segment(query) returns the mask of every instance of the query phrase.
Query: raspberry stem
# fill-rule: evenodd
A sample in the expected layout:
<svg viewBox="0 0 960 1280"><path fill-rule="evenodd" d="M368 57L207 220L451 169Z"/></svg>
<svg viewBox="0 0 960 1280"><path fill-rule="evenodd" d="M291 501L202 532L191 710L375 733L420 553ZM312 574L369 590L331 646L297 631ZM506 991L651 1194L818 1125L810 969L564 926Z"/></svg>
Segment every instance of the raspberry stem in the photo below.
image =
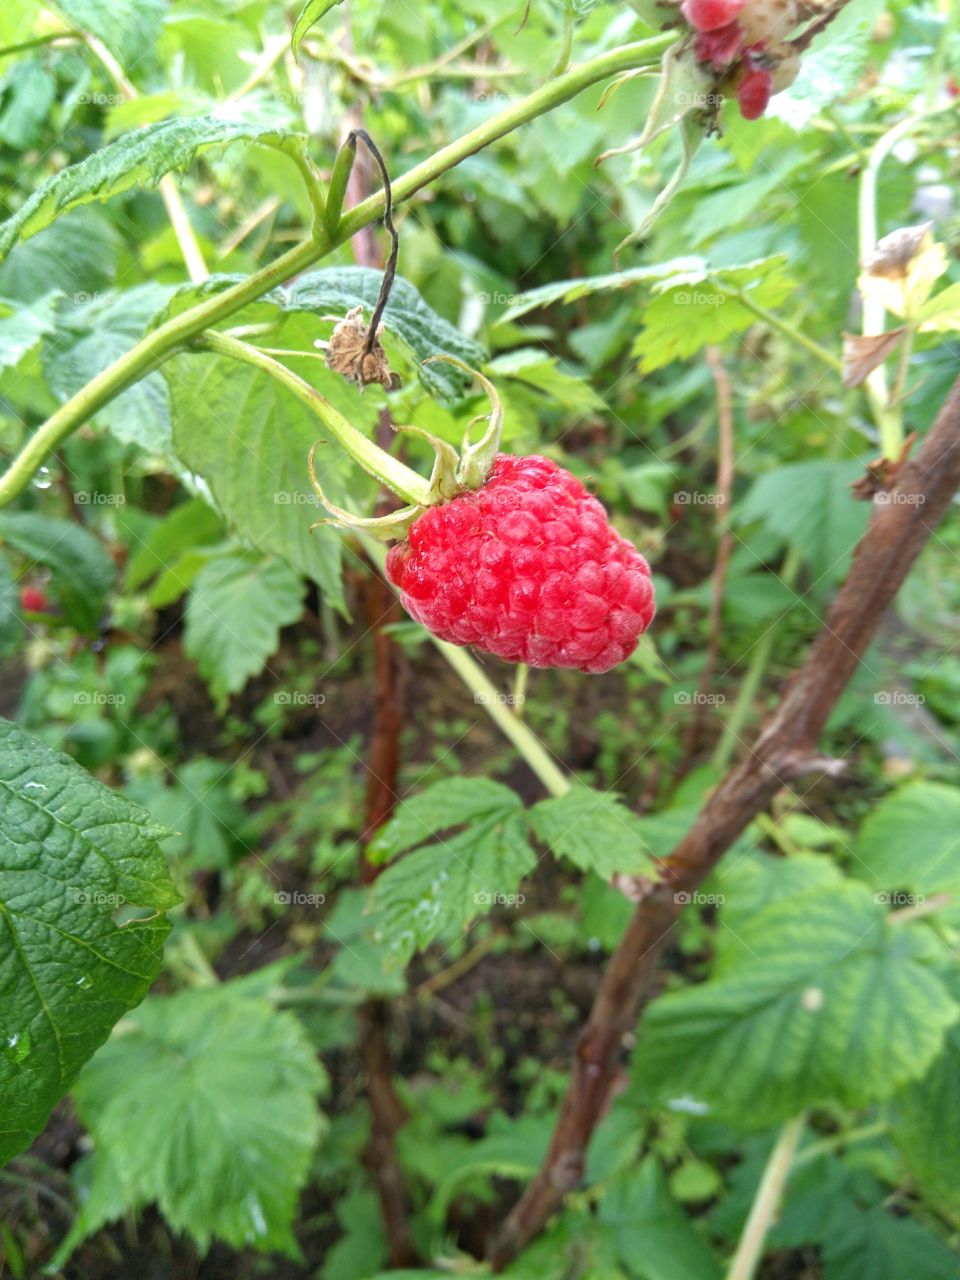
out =
<svg viewBox="0 0 960 1280"><path fill-rule="evenodd" d="M277 380L318 416L326 429L358 464L372 477L413 506L429 505L432 500L430 485L416 472L380 448L356 429L318 392L307 382L278 361L246 343L224 333L209 331L195 339L195 346L254 366Z"/></svg>

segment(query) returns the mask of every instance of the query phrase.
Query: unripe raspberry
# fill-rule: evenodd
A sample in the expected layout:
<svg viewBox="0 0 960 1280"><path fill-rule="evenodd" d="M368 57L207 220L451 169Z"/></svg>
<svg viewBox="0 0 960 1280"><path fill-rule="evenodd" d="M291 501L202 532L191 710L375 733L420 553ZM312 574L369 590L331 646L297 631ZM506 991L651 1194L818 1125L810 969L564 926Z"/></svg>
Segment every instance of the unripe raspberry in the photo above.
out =
<svg viewBox="0 0 960 1280"><path fill-rule="evenodd" d="M747 0L738 18L745 37L745 43L751 45L761 43L773 44L784 40L796 27L800 18L800 7L797 0Z"/></svg>
<svg viewBox="0 0 960 1280"><path fill-rule="evenodd" d="M747 54L745 67L737 88L737 97L742 117L747 120L754 120L763 115L772 94L772 77L769 70L754 66Z"/></svg>
<svg viewBox="0 0 960 1280"><path fill-rule="evenodd" d="M772 87L772 93L777 94L790 87L796 79L800 69L800 53L789 45L782 46L783 52L776 64L771 67Z"/></svg>
<svg viewBox="0 0 960 1280"><path fill-rule="evenodd" d="M25 612L40 613L47 611L49 604L46 594L41 588L34 586L26 586L21 589L20 596L20 605Z"/></svg>
<svg viewBox="0 0 960 1280"><path fill-rule="evenodd" d="M484 485L426 510L409 529L408 541L393 546L387 556L387 576L399 589L409 613L442 639L484 650L508 661L602 673L621 663L633 650L655 614L648 564L635 548L612 528L603 507L572 474L541 456L517 457L499 454Z"/></svg>
<svg viewBox="0 0 960 1280"><path fill-rule="evenodd" d="M744 6L745 0L683 0L681 11L688 24L700 32L710 32L727 25L736 18Z"/></svg>
<svg viewBox="0 0 960 1280"><path fill-rule="evenodd" d="M694 42L694 56L699 62L708 63L718 70L723 70L735 60L743 48L743 34L738 22L733 21L724 26L708 32L702 32L697 35Z"/></svg>

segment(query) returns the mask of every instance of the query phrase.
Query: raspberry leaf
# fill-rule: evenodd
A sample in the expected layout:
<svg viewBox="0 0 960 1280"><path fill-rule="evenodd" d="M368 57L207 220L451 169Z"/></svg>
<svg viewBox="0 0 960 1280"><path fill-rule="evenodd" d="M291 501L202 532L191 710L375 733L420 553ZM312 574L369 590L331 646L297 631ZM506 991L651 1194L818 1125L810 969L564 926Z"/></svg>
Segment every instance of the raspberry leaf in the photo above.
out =
<svg viewBox="0 0 960 1280"><path fill-rule="evenodd" d="M607 879L616 873L656 877L655 853L649 841L648 822L631 811L614 795L583 786L575 786L563 796L539 802L530 810L530 820L535 834L559 856L567 858L584 871L593 871Z"/></svg>
<svg viewBox="0 0 960 1280"><path fill-rule="evenodd" d="M251 677L261 672L278 647L280 630L301 617L305 585L301 577L280 560L237 552L213 558L198 571L187 605L184 644L186 653L196 660L216 702L224 709L228 695L240 691Z"/></svg>
<svg viewBox="0 0 960 1280"><path fill-rule="evenodd" d="M849 487L863 473L863 463L856 460L815 459L810 461L782 465L758 478L735 514L736 521L742 523L760 520L765 528L801 551L817 582L836 581L844 576L850 555L865 530L869 517L869 506L852 498Z"/></svg>
<svg viewBox="0 0 960 1280"><path fill-rule="evenodd" d="M323 429L317 418L283 387L254 368L214 354L185 354L165 363L164 373L170 393L174 446L182 463L205 482L226 521L264 552L281 556L288 564L317 583L333 607L343 608L339 535L327 528L310 533L311 522L323 513L310 483L306 460ZM317 450L316 470L325 492L337 503L344 499L343 476L350 462L335 444ZM310 375L326 395L330 383L337 383L330 400L344 395L349 403L360 396L331 373L322 381L311 368ZM299 319L296 332L282 330L283 345L297 346L303 336ZM375 413L374 401L369 398L369 415Z"/></svg>
<svg viewBox="0 0 960 1280"><path fill-rule="evenodd" d="M675 258L661 263L593 276L558 281L524 292L502 317L501 322L505 324L517 319L532 310L544 308L556 302L571 303L596 293L627 290L636 284L652 283L682 272L692 271L703 273L707 267L705 259L694 256Z"/></svg>
<svg viewBox="0 0 960 1280"><path fill-rule="evenodd" d="M647 1155L637 1167L629 1168L612 1179L598 1207L598 1219L611 1233L620 1257L632 1270L636 1259L642 1256L643 1264L637 1272L650 1280L719 1280L721 1271L711 1251L689 1217L671 1195L660 1163L654 1155Z"/></svg>
<svg viewBox="0 0 960 1280"><path fill-rule="evenodd" d="M60 10L74 27L98 37L115 55L123 68L129 69L146 60L153 52L161 33L167 8L167 0L57 0L54 7Z"/></svg>
<svg viewBox="0 0 960 1280"><path fill-rule="evenodd" d="M317 23L342 0L308 0L300 12L294 25L291 41L291 47L294 57L298 55L301 43L313 26Z"/></svg>
<svg viewBox="0 0 960 1280"><path fill-rule="evenodd" d="M215 1236L238 1248L248 1246L300 1256L290 1224L324 1124L315 1099L326 1087L326 1076L299 1021L236 982L149 1000L131 1016L80 1077L73 1094L78 1111L94 1140L90 1194L56 1260L59 1266L83 1237L125 1212L155 1202L174 1230L188 1233L203 1251Z"/></svg>
<svg viewBox="0 0 960 1280"><path fill-rule="evenodd" d="M302 147L304 141L297 135L284 136L275 126L262 126L208 117L172 119L149 125L121 137L75 164L61 170L42 183L14 214L0 225L0 258L5 256L17 241L35 234L68 210L95 200L102 201L135 187L155 186L166 173L187 167L198 153L215 146L226 146L235 141L257 142L285 149Z"/></svg>
<svg viewBox="0 0 960 1280"><path fill-rule="evenodd" d="M52 333L55 327L55 309L58 293L51 291L27 307L0 297L0 368L14 365L46 335Z"/></svg>
<svg viewBox="0 0 960 1280"><path fill-rule="evenodd" d="M114 1023L143 997L160 968L163 941L170 927L161 913L179 901L157 841L165 834L141 808L103 786L72 761L6 721L0 719L0 846L3 850L0 893L0 1164L21 1150L44 1125L51 1108L74 1081L82 1065L104 1041ZM132 915L122 923L118 911Z"/></svg>
<svg viewBox="0 0 960 1280"><path fill-rule="evenodd" d="M119 293L107 292L74 303L62 302L57 311L55 332L43 345L43 367L48 383L59 400L66 401L143 337L153 316L166 304L171 287L152 282ZM136 444L148 452L174 462L167 392L161 375L156 371L127 389L96 413L94 420L109 429L121 442Z"/></svg>
<svg viewBox="0 0 960 1280"><path fill-rule="evenodd" d="M927 1197L956 1224L960 1226L960 1182L957 1178L957 1153L960 1149L960 1024L954 1024L947 1036L943 1049L923 1078L909 1085L894 1097L892 1105L892 1135L911 1173ZM960 995L955 975L952 982L954 996Z"/></svg>
<svg viewBox="0 0 960 1280"><path fill-rule="evenodd" d="M774 903L737 925L742 948L728 952L714 976L698 986L665 994L650 1006L640 1025L637 1065L641 1086L664 1098L691 1094L723 1116L749 1126L773 1125L807 1106L834 1100L854 1108L891 1096L901 1085L921 1077L942 1048L944 1033L960 1014L960 1008L931 967L928 939L916 923L891 923L883 906L862 886L850 884L818 888Z"/></svg>
<svg viewBox="0 0 960 1280"><path fill-rule="evenodd" d="M371 893L370 910L381 913L380 928L394 964L405 964L413 953L437 939L456 941L474 918L499 904L516 905L516 890L521 878L534 868L537 859L528 841L526 820L520 800L511 790L489 780L460 778L437 783L403 804L376 840L378 856L391 856L405 849L411 850L380 875Z"/></svg>
<svg viewBox="0 0 960 1280"><path fill-rule="evenodd" d="M860 829L851 866L852 873L873 888L887 892L905 891L914 895L931 895L943 892L954 893L960 889L960 788L933 782L920 781L908 785L887 797L870 812Z"/></svg>

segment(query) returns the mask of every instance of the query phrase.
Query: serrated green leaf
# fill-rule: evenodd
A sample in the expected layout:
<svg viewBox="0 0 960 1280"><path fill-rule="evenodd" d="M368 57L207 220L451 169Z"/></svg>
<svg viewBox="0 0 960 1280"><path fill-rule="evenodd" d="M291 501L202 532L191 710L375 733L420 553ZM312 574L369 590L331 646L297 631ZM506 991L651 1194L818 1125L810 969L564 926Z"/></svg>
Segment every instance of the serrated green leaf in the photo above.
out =
<svg viewBox="0 0 960 1280"><path fill-rule="evenodd" d="M737 522L761 521L765 528L801 551L818 583L833 582L843 577L853 549L865 530L870 515L869 504L855 501L849 486L863 473L863 464L855 460L814 459L779 466L757 479L735 514Z"/></svg>
<svg viewBox="0 0 960 1280"><path fill-rule="evenodd" d="M16 242L38 232L67 210L97 200L101 201L135 187L154 185L167 173L188 166L198 153L214 146L226 146L235 141L259 142L277 146L297 144L297 135L284 136L275 126L261 127L251 124L208 117L172 119L148 126L119 138L75 164L61 170L42 183L13 215L0 225L0 257L5 257Z"/></svg>
<svg viewBox="0 0 960 1280"><path fill-rule="evenodd" d="M104 787L73 762L5 720L0 720L0 1047L0 1164L23 1148L42 1127L52 1106L72 1084L81 1066L105 1040L113 1024L144 996L160 967L163 942L169 927L161 912L179 902L157 841L164 833L141 808ZM114 913L127 906L150 909L151 915L118 923Z"/></svg>
<svg viewBox="0 0 960 1280"><path fill-rule="evenodd" d="M920 781L906 785L880 802L864 820L855 845L851 873L877 889L888 891L905 890L915 894L932 894L960 889L960 788L933 782Z"/></svg>
<svg viewBox="0 0 960 1280"><path fill-rule="evenodd" d="M926 1198L960 1228L960 1024L955 1024L948 1033L942 1050L925 1075L898 1093L892 1103L891 1133L913 1178L918 1182ZM951 985L956 996L959 985L954 975Z"/></svg>
<svg viewBox="0 0 960 1280"><path fill-rule="evenodd" d="M97 634L104 609L106 597L114 585L116 569L112 559L95 536L77 523L32 512L0 512L0 542L16 550L30 562L46 565L52 570L57 596L69 621L79 630L89 634Z"/></svg>
<svg viewBox="0 0 960 1280"><path fill-rule="evenodd" d="M857 1108L888 1096L907 1081L921 1077L940 1049L946 1028L957 1019L960 1008L924 961L928 954L914 923L890 924L883 909L862 886L847 884L817 889L771 905L739 924L741 947L729 953L710 981L661 997L650 1006L642 1022L636 1063L642 1086L662 1096L690 1093L744 1126L773 1124L829 1098Z"/></svg>
<svg viewBox="0 0 960 1280"><path fill-rule="evenodd" d="M48 114L56 99L56 79L39 59L31 59L13 65L5 78L2 109L0 109L0 144L21 151L40 144Z"/></svg>
<svg viewBox="0 0 960 1280"><path fill-rule="evenodd" d="M152 52L161 32L167 7L166 0L55 0L56 6L65 16L73 27L97 37L112 51L126 72L136 72L138 63Z"/></svg>
<svg viewBox="0 0 960 1280"><path fill-rule="evenodd" d="M379 913L378 930L394 964L404 964L415 951L423 949L438 938L455 939L461 935L475 916L486 913L501 901L511 902L521 878L531 870L537 861L528 841L523 807L518 797L507 788L485 779L450 779L436 784L402 806L386 830L386 846L378 839L380 851L420 844L381 874L370 895L370 911ZM422 842L455 825L463 829L427 844Z"/></svg>
<svg viewBox="0 0 960 1280"><path fill-rule="evenodd" d="M582 786L574 786L563 796L541 801L530 810L530 821L536 835L558 855L569 859L583 870L592 871L607 879L617 872L634 875L656 876L657 872L648 843L644 820L627 808L617 796Z"/></svg>
<svg viewBox="0 0 960 1280"><path fill-rule="evenodd" d="M681 272L706 270L706 261L699 257L681 257L662 263L594 276L560 281L525 292L511 306L501 319L501 323L508 323L535 309L544 308L556 302L570 303L595 293L625 290L637 284L647 284Z"/></svg>
<svg viewBox="0 0 960 1280"><path fill-rule="evenodd" d="M925 331L945 332L960 329L960 282L946 287L929 299L919 310L915 319L920 328Z"/></svg>
<svg viewBox="0 0 960 1280"><path fill-rule="evenodd" d="M695 354L708 344L719 344L744 331L756 322L756 315L738 299L738 291L748 294L752 301L767 308L776 307L792 293L796 285L786 273L783 258L775 256L734 268L680 270L654 284L654 297L643 312L643 328L634 345L634 353L640 357L640 370L646 373Z"/></svg>
<svg viewBox="0 0 960 1280"><path fill-rule="evenodd" d="M915 1276L924 1280L956 1280L957 1256L933 1231L911 1218L894 1214L884 1205L877 1205L847 1220L847 1230L826 1241L823 1248L824 1280L902 1280L906 1276Z"/></svg>
<svg viewBox="0 0 960 1280"><path fill-rule="evenodd" d="M55 310L58 294L52 291L32 305L23 306L0 297L0 367L13 366L47 334L53 332L55 325Z"/></svg>
<svg viewBox="0 0 960 1280"><path fill-rule="evenodd" d="M156 575L171 568L186 551L199 547L209 547L221 541L224 535L222 521L206 502L194 498L175 507L137 546L131 555L126 569L125 586L130 591L135 591Z"/></svg>
<svg viewBox="0 0 960 1280"><path fill-rule="evenodd" d="M55 334L44 344L43 365L48 384L59 400L66 401L140 340L151 322L169 298L171 287L149 282L121 293L106 293L59 307ZM98 411L95 418L125 443L135 443L148 452L165 456L171 454L171 427L166 388L162 377L157 371L136 382Z"/></svg>
<svg viewBox="0 0 960 1280"><path fill-rule="evenodd" d="M117 259L122 249L121 237L102 209L89 205L77 207L30 240L16 245L5 260L0 263L0 297L34 306L50 294L53 280L60 295L79 302L109 288L114 280Z"/></svg>
<svg viewBox="0 0 960 1280"><path fill-rule="evenodd" d="M300 12L294 25L291 41L291 47L294 57L298 56L300 45L310 29L327 14L333 8L342 0L308 0Z"/></svg>
<svg viewBox="0 0 960 1280"><path fill-rule="evenodd" d="M712 1280L721 1274L717 1261L687 1215L671 1196L663 1170L655 1156L647 1155L639 1166L612 1179L598 1205L598 1219L612 1232L619 1255L642 1280Z"/></svg>
<svg viewBox="0 0 960 1280"><path fill-rule="evenodd" d="M311 447L323 436L322 424L294 395L258 369L214 354L183 354L166 362L163 371L169 389L175 449L182 463L205 482L228 524L262 551L278 556L318 584L332 607L343 609L340 536L327 526L310 532L310 526L324 515L310 484L307 462ZM334 445L317 451L316 472L327 496L337 503L344 500L342 474L348 462L344 453Z"/></svg>
<svg viewBox="0 0 960 1280"><path fill-rule="evenodd" d="M78 1112L94 1138L93 1187L100 1191L102 1179L113 1185L113 1208L121 1187L125 1209L155 1202L173 1229L189 1234L203 1252L216 1237L237 1248L248 1247L300 1256L291 1224L323 1125L315 1100L327 1082L307 1036L293 1014L276 1011L267 1001L224 984L162 998L151 998L126 1020L81 1076L73 1092ZM85 1222L83 1213L55 1260L58 1266L96 1222Z"/></svg>
<svg viewBox="0 0 960 1280"><path fill-rule="evenodd" d="M442 831L487 817L512 813L520 805L515 793L502 784L483 777L452 777L433 784L403 800L392 817L377 833L370 845L370 852L384 860L394 857Z"/></svg>
<svg viewBox="0 0 960 1280"><path fill-rule="evenodd" d="M214 699L222 709L229 695L242 689L249 679L260 672L278 647L281 628L296 621L302 612L305 583L282 561L239 552L221 555L207 562L197 575L187 605L184 638L185 653L196 661Z"/></svg>

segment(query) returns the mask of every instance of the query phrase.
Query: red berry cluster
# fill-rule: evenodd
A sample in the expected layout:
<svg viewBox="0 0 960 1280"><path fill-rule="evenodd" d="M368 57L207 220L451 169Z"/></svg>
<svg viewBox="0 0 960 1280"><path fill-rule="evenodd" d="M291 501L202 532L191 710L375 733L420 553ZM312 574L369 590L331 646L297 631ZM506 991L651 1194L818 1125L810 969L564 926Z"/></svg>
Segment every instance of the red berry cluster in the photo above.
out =
<svg viewBox="0 0 960 1280"><path fill-rule="evenodd" d="M696 33L693 48L695 58L734 90L744 119L755 120L763 114L772 95L787 87L795 79L799 65L797 52L783 40L796 26L802 15L801 0L682 0L681 13Z"/></svg>
<svg viewBox="0 0 960 1280"><path fill-rule="evenodd" d="M439 637L460 645L471 645L509 661L602 673L621 663L634 649L655 614L649 567L639 552L610 526L605 509L572 474L542 456L517 457L499 454L484 485L427 510L410 528L407 541L393 546L387 556L387 577L399 588L407 611Z"/></svg>

